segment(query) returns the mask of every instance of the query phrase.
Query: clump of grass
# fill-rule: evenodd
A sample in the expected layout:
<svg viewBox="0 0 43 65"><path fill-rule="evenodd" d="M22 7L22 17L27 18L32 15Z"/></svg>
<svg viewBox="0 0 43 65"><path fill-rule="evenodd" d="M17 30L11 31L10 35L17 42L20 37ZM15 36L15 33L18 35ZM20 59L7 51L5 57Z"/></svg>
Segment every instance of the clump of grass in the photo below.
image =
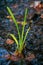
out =
<svg viewBox="0 0 43 65"><path fill-rule="evenodd" d="M21 30L22 33L20 35L20 31L18 25L18 24L10 8L8 6L7 8L8 12L12 18L14 22L14 23L16 26L18 33L19 40L16 38L14 34L9 34L13 39L16 43L17 45L16 51L17 49L19 53L23 53L22 52L24 48L24 45L26 44L24 44L28 33L30 29L30 27L28 28L26 33L25 34L24 36L24 31L26 20L27 15L28 13L28 9L26 8L25 12L24 21L24 25L22 27L22 32Z"/></svg>

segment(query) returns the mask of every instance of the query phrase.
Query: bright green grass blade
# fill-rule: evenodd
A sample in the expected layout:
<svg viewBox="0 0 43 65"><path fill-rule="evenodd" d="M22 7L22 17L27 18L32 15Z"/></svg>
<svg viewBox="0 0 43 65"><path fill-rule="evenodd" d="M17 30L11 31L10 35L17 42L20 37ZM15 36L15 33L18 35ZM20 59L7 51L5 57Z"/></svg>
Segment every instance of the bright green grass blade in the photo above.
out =
<svg viewBox="0 0 43 65"><path fill-rule="evenodd" d="M26 8L24 19L24 23L22 31L22 39L23 41L24 30L26 21L27 13L28 9Z"/></svg>
<svg viewBox="0 0 43 65"><path fill-rule="evenodd" d="M22 51L23 45L22 47L23 43L21 37L19 43L19 49L18 47L20 54Z"/></svg>
<svg viewBox="0 0 43 65"><path fill-rule="evenodd" d="M18 46L18 40L16 38L13 34L9 34L13 39L16 43Z"/></svg>
<svg viewBox="0 0 43 65"><path fill-rule="evenodd" d="M30 30L30 26L27 30L26 35L25 33L23 44L25 42L27 35Z"/></svg>
<svg viewBox="0 0 43 65"><path fill-rule="evenodd" d="M20 40L20 34L17 21L16 20L10 8L8 6L7 9L13 20L16 26L18 32L19 38Z"/></svg>

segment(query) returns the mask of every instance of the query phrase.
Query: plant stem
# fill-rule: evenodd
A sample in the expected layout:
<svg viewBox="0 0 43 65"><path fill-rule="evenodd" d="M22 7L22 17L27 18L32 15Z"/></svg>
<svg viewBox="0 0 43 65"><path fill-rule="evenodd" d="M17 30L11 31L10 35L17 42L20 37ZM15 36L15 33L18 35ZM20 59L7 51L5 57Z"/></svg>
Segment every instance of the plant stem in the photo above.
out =
<svg viewBox="0 0 43 65"><path fill-rule="evenodd" d="M24 23L22 31L22 39L23 41L24 30L26 21L27 13L27 7L26 9L24 19Z"/></svg>

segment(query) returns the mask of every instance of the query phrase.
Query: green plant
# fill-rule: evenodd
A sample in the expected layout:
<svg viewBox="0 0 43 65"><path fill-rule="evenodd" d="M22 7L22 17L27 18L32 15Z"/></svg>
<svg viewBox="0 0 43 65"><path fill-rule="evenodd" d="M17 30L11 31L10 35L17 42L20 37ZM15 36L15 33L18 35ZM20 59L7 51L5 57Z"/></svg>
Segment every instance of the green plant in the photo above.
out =
<svg viewBox="0 0 43 65"><path fill-rule="evenodd" d="M24 46L25 41L28 33L30 29L30 27L28 28L26 34L25 32L25 37L24 34L24 30L26 21L27 13L28 9L26 7L24 19L24 24L22 28L22 33L20 35L20 31L18 25L18 24L10 8L8 6L7 9L13 20L15 25L16 25L16 26L18 33L19 40L18 41L14 34L9 34L13 39L16 43L17 44L17 48L16 51L17 49L19 53L22 53Z"/></svg>

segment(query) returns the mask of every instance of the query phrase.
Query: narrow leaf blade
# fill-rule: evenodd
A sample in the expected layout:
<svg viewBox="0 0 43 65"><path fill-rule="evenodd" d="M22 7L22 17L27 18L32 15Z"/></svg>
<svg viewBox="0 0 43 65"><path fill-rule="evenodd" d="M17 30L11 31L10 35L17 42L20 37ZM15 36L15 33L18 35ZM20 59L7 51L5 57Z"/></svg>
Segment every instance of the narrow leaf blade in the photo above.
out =
<svg viewBox="0 0 43 65"><path fill-rule="evenodd" d="M16 43L18 46L18 40L16 38L13 34L9 34L13 39Z"/></svg>
<svg viewBox="0 0 43 65"><path fill-rule="evenodd" d="M27 35L30 30L30 26L27 30L26 35L25 33L23 44L25 42Z"/></svg>
<svg viewBox="0 0 43 65"><path fill-rule="evenodd" d="M26 8L24 19L24 22L22 32L22 38L23 40L24 31L26 20L27 13L28 9Z"/></svg>
<svg viewBox="0 0 43 65"><path fill-rule="evenodd" d="M19 38L20 40L20 34L17 21L16 20L10 8L8 6L7 9L13 20L16 26L18 32Z"/></svg>

